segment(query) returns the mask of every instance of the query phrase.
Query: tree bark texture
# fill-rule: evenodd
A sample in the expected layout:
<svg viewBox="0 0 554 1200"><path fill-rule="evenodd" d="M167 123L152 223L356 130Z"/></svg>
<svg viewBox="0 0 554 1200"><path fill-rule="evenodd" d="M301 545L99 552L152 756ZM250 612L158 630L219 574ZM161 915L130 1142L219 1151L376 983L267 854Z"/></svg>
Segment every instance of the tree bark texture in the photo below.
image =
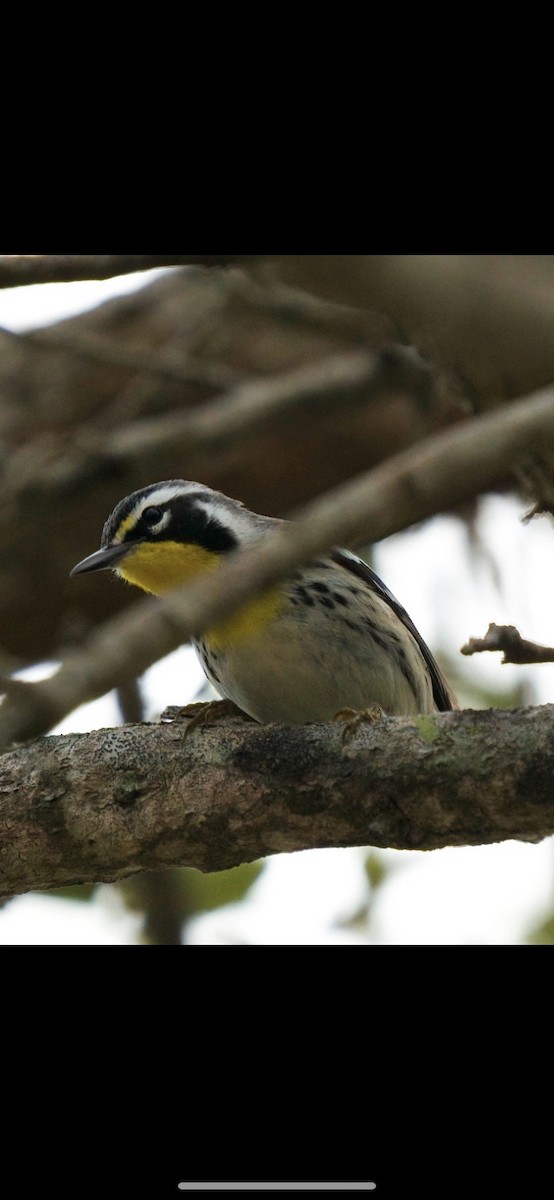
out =
<svg viewBox="0 0 554 1200"><path fill-rule="evenodd" d="M469 710L415 718L384 718L374 724L357 724L345 741L342 723L296 727L254 724L237 718L199 729L186 738L184 723L132 725L89 733L39 738L0 759L0 896L76 883L110 881L144 870L188 865L212 872L268 855L316 847L369 845L410 850L481 844L515 838L536 841L554 833L554 705L514 711Z"/></svg>

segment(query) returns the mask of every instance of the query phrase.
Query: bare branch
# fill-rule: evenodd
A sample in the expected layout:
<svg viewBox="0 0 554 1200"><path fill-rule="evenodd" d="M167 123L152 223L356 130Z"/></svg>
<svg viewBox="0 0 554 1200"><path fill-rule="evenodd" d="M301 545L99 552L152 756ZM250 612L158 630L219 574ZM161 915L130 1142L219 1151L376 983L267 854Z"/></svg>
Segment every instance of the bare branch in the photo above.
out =
<svg viewBox="0 0 554 1200"><path fill-rule="evenodd" d="M127 907L140 912L143 917L142 940L150 944L173 945L181 945L184 926L191 915L189 889L179 868L143 872L129 876L119 882L119 888Z"/></svg>
<svg viewBox="0 0 554 1200"><path fill-rule="evenodd" d="M70 357L79 358L102 365L116 366L165 381L186 384L200 382L215 388L230 388L238 382L239 372L231 367L189 356L183 362L183 355L169 357L167 351L154 353L134 348L130 350L105 337L81 331L77 334L73 328L69 332L63 328L33 330L24 332L16 331L0 326L0 334L22 344L26 343L57 352L62 351Z"/></svg>
<svg viewBox="0 0 554 1200"><path fill-rule="evenodd" d="M223 267L231 264L252 261L256 256L194 255L0 255L0 288L56 282L69 282L83 280L98 280L158 268L181 267L191 265L213 267Z"/></svg>
<svg viewBox="0 0 554 1200"><path fill-rule="evenodd" d="M554 746L552 737L553 705L516 711L469 711L414 718L389 718L361 727L345 747L339 725L263 726L235 719L185 737L183 724L134 726L40 739L2 757L0 764L0 895L73 883L108 881L143 870L184 865L216 871L267 855L315 847L369 845L407 849L480 844L514 838L536 840L554 833Z"/></svg>
<svg viewBox="0 0 554 1200"><path fill-rule="evenodd" d="M501 626L491 623L484 639L472 638L461 648L460 652L467 656L488 651L503 651L502 663L523 664L550 662L554 661L554 648L542 646L522 638L515 626Z"/></svg>
<svg viewBox="0 0 554 1200"><path fill-rule="evenodd" d="M221 443L253 436L290 420L314 419L316 414L335 409L343 413L346 407L365 404L375 397L402 387L421 385L426 375L422 365L414 363L410 354L399 351L386 357L363 352L340 355L272 377L249 381L236 387L225 396L195 410L137 421L114 433L110 443L110 455L123 459L155 452L170 442L180 441L185 453L202 448L211 452Z"/></svg>
<svg viewBox="0 0 554 1200"><path fill-rule="evenodd" d="M386 314L415 346L469 385L476 398L513 398L547 385L554 377L554 255L443 255L275 255L273 268L280 280L328 299Z"/></svg>
<svg viewBox="0 0 554 1200"><path fill-rule="evenodd" d="M275 428L293 418L298 421L335 408L341 412L403 387L423 388L428 380L426 368L408 352L400 350L383 355L355 352L326 359L322 362L285 372L278 376L249 381L234 387L223 396L201 406L156 417L138 419L117 429L106 439L106 413L102 414L101 425L83 424L66 453L56 451L51 460L47 444L45 462L33 455L31 442L12 455L3 476L3 497L22 500L28 489L34 496L41 487L63 491L85 477L104 474L106 469L140 458L144 468L150 457L155 464L161 449L178 443L183 456L205 453L213 466L213 455L222 445L228 453L230 444Z"/></svg>
<svg viewBox="0 0 554 1200"><path fill-rule="evenodd" d="M179 589L161 601L143 600L91 633L79 650L66 657L58 673L48 680L11 689L0 708L0 747L44 733L81 703L97 697L142 672L156 660L236 610L245 601L315 555L338 543L377 541L443 509L466 500L501 477L533 449L554 449L554 403L550 392L438 434L302 508L295 523L285 523L261 544L233 553L217 572L185 589Z"/></svg>
<svg viewBox="0 0 554 1200"><path fill-rule="evenodd" d="M143 720L145 715L144 708L144 702L139 681L137 678L128 680L117 688L117 699L123 722L128 723L137 723Z"/></svg>

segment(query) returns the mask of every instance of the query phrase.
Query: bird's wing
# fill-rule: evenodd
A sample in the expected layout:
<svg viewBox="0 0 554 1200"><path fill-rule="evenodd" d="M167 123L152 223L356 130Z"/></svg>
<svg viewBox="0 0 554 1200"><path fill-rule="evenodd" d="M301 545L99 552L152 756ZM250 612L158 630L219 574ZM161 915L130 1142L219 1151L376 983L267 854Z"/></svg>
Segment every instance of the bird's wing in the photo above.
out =
<svg viewBox="0 0 554 1200"><path fill-rule="evenodd" d="M419 647L430 672L434 700L439 711L448 711L458 707L456 699L446 680L428 647L406 611L384 583L364 561L348 550L341 548L334 548L329 555L335 563L345 568L364 582L384 600L413 636Z"/></svg>

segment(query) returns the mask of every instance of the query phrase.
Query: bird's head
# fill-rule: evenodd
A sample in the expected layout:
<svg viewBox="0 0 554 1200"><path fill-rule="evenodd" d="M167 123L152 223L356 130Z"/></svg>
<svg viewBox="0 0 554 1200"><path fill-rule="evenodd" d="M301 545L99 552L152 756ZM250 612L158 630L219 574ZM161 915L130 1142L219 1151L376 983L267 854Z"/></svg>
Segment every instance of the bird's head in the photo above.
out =
<svg viewBox="0 0 554 1200"><path fill-rule="evenodd" d="M137 491L120 501L104 525L100 549L77 564L71 571L71 575L111 568L121 577L148 592L161 595L192 580L196 576L217 566L226 553L252 539L252 515L240 503L199 483L182 480L171 480L154 484Z"/></svg>

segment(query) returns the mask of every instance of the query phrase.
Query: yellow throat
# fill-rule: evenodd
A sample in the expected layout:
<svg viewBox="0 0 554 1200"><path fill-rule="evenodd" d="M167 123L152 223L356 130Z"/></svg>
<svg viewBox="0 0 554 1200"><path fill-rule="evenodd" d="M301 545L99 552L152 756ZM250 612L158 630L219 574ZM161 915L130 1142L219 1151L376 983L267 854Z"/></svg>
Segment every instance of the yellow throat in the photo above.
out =
<svg viewBox="0 0 554 1200"><path fill-rule="evenodd" d="M170 541L141 543L125 558L117 569L117 573L127 581L154 595L162 596L176 588L191 582L205 573L219 568L224 560L224 555L215 554L198 545ZM259 633L267 623L273 619L281 606L282 598L279 589L272 588L241 608L231 617L203 634L203 639L216 650L224 648L227 644L249 639Z"/></svg>

